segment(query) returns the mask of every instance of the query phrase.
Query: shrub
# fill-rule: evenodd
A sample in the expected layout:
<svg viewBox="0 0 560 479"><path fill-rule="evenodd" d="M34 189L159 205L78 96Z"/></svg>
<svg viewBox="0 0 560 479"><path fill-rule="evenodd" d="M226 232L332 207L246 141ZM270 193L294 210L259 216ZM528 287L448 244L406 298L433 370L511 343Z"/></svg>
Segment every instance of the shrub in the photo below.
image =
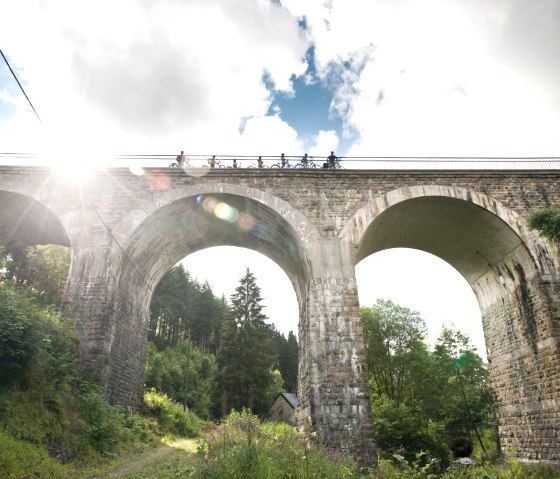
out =
<svg viewBox="0 0 560 479"><path fill-rule="evenodd" d="M450 463L450 452L445 437L443 425L414 414L409 408L402 404L398 405L388 397L382 396L372 401L372 410L374 418L375 435L381 458L394 460L396 453L402 456L410 463L416 462L418 453L427 453L421 457L425 460L437 459L438 468L446 468Z"/></svg>
<svg viewBox="0 0 560 479"><path fill-rule="evenodd" d="M126 428L125 415L119 407L109 405L100 393L93 391L89 391L80 395L77 400L77 407L80 417L85 421L85 427L83 432L80 436L82 443L85 447L103 453L119 449L119 445L125 438L126 434L125 430Z"/></svg>
<svg viewBox="0 0 560 479"><path fill-rule="evenodd" d="M4 386L12 383L23 376L37 346L38 338L33 326L38 321L39 311L37 307L14 287L0 283L0 363L2 367L0 371L0 386Z"/></svg>
<svg viewBox="0 0 560 479"><path fill-rule="evenodd" d="M155 389L150 389L144 393L144 413L156 419L157 419L159 433L166 434L176 435L184 437L196 437L200 434L202 423L198 417L188 409L184 410L183 406L171 400L167 395L156 392Z"/></svg>
<svg viewBox="0 0 560 479"><path fill-rule="evenodd" d="M554 242L560 245L560 208L542 208L533 210L530 212L526 219L527 226L531 229L536 229L545 237Z"/></svg>

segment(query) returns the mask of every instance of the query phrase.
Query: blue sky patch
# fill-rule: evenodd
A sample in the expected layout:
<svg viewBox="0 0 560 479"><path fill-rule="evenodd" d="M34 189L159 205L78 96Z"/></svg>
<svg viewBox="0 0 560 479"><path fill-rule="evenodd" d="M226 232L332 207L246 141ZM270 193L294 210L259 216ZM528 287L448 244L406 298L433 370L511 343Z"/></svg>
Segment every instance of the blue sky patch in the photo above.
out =
<svg viewBox="0 0 560 479"><path fill-rule="evenodd" d="M317 78L314 59L314 49L312 45L306 55L308 66L306 73L299 77L291 77L294 92L293 96L279 93L274 95L269 110L269 115L279 112L280 118L294 128L308 148L313 142L313 138L317 136L320 130L328 131L335 130L339 138L339 153L348 148L351 143L348 139L344 139L342 135L343 125L342 119L335 114L329 112L334 92L334 87L321 81ZM263 82L270 92L274 92L274 86L266 74L263 77Z"/></svg>

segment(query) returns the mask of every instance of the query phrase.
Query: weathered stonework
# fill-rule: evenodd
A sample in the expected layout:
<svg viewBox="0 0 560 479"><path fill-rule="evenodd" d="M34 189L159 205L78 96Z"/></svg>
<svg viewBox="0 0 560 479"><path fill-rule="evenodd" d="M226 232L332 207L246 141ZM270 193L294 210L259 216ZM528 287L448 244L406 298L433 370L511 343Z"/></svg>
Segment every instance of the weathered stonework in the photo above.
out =
<svg viewBox="0 0 560 479"><path fill-rule="evenodd" d="M492 383L497 400L500 438L506 452L526 461L560 462L560 262L557 248L524 227L524 216L533 207L560 206L560 171L407 171L223 169L212 170L148 169L141 176L120 168L97 173L81 181L68 181L46 168L0 166L0 244L19 239L28 243L58 243L70 246L72 259L64 301L77 321L84 365L104 372L107 397L113 402L137 407L141 400L146 349L146 323L152 293L162 276L186 255L211 246L230 245L254 249L273 259L291 279L299 304L300 370L299 391L301 418L310 417L321 440L331 446L375 454L354 265L369 255L387 248L408 247L430 252L454 266L470 284L480 304ZM218 212L217 204L228 205Z"/></svg>

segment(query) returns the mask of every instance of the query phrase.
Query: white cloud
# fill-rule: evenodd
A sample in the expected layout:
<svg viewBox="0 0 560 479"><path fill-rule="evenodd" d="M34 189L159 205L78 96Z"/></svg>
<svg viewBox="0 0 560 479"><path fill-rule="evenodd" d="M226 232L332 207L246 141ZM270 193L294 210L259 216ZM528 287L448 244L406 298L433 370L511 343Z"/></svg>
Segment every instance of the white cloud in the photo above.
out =
<svg viewBox="0 0 560 479"><path fill-rule="evenodd" d="M317 155L321 155L325 156L325 152L336 151L338 144L338 137L335 131L331 130L327 131L322 130L314 139L314 143L310 150L310 155L314 156ZM318 162L322 165L322 160Z"/></svg>
<svg viewBox="0 0 560 479"><path fill-rule="evenodd" d="M304 55L308 45L298 29L297 20L284 9L267 2L244 2L221 0L182 2L111 2L103 0L95 2L8 2L0 27L3 48L19 71L28 93L48 129L64 131L67 137L81 137L84 144L103 141L121 152L156 151L186 143L194 149L207 151L218 137L231 148L247 142L239 138L238 125L242 117L264 117L270 104L269 93L262 82L264 73L278 90L291 91L291 74L300 75L305 71ZM25 126L17 115L11 119L14 129L23 130ZM27 143L41 144L43 140L30 138L27 130ZM19 145L23 139L12 136L9 145ZM270 128L278 126L279 121L269 123ZM19 102L19 109L29 108Z"/></svg>
<svg viewBox="0 0 560 479"><path fill-rule="evenodd" d="M531 3L505 0L448 2L437 0L418 2L410 0L334 0L318 4L310 0L285 0L284 4L296 15L306 16L310 38L315 43L317 67L322 75L334 72L343 83L337 94L337 104L351 126L360 132L361 139L349 153L357 156L380 155L555 155L560 151L560 138L556 133L560 128L560 91L557 87L560 77L560 1L552 0ZM341 65L350 73L342 74Z"/></svg>

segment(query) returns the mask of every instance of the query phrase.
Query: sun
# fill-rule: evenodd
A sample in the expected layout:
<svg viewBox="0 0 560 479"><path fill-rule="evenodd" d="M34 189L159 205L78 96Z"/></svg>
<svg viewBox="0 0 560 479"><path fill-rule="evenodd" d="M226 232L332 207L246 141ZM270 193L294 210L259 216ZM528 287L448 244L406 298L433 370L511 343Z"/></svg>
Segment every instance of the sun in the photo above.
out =
<svg viewBox="0 0 560 479"><path fill-rule="evenodd" d="M95 171L104 168L112 163L110 155L97 145L89 146L85 149L81 143L66 138L64 142L56 141L54 138L47 142L38 156L40 165L52 168L59 174L69 178L80 179L90 176Z"/></svg>

